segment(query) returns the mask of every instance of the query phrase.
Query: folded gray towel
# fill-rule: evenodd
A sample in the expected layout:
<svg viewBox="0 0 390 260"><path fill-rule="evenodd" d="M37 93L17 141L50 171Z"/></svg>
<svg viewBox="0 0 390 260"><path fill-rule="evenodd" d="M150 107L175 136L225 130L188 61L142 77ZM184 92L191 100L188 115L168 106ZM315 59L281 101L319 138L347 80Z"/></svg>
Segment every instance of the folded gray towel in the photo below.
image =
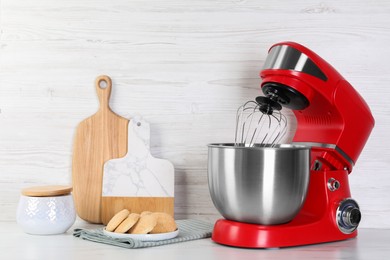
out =
<svg viewBox="0 0 390 260"><path fill-rule="evenodd" d="M75 229L73 235L82 239L126 248L136 248L151 247L182 242L205 238L211 237L212 229L214 225L200 220L190 219L185 220L178 220L176 221L179 231L179 233L177 237L170 239L158 241L142 241L134 239L113 238L106 236L103 232L103 228L93 229Z"/></svg>

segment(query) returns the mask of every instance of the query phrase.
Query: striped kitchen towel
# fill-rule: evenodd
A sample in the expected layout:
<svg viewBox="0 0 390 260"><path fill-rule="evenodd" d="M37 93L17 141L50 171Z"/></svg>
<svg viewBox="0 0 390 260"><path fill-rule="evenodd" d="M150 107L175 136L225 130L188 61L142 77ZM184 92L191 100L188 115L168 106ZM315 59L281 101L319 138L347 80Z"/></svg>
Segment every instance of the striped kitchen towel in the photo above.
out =
<svg viewBox="0 0 390 260"><path fill-rule="evenodd" d="M103 228L93 229L75 229L73 235L82 239L126 248L140 248L158 246L182 242L211 237L213 226L213 224L204 221L192 219L187 219L183 220L177 220L176 222L178 227L179 233L175 238L165 240L155 241L144 241L128 238L113 238L104 234Z"/></svg>

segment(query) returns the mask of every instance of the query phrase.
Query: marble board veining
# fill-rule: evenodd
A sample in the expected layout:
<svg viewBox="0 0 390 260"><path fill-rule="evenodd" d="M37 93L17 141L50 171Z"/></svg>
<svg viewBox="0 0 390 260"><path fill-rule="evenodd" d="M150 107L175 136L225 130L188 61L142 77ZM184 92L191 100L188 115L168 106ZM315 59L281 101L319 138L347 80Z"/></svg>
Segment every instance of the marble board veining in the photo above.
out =
<svg viewBox="0 0 390 260"><path fill-rule="evenodd" d="M128 132L128 152L125 157L107 161L104 165L103 183L102 196L107 197L174 197L174 166L170 161L153 157L150 152L150 124L139 116L131 119L129 123Z"/></svg>

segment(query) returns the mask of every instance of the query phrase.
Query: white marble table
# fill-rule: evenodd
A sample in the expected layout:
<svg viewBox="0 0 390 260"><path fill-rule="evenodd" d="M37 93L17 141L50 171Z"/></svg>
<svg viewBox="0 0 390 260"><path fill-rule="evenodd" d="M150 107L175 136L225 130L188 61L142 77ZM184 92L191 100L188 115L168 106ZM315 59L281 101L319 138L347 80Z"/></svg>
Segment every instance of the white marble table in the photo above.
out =
<svg viewBox="0 0 390 260"><path fill-rule="evenodd" d="M23 233L17 224L13 222L0 222L0 246L1 252L0 259L57 259L81 259L86 260L107 259L111 260L122 259L183 259L187 260L194 259L198 260L202 259L270 259L274 260L281 259L324 259L328 260L337 259L390 259L390 230L368 229L361 229L358 238L346 241L299 247L279 249L243 249L218 245L209 239L205 239L151 248L135 249L126 249L82 240L72 236L72 229L78 227L98 227L78 221L66 234L51 236L34 236Z"/></svg>

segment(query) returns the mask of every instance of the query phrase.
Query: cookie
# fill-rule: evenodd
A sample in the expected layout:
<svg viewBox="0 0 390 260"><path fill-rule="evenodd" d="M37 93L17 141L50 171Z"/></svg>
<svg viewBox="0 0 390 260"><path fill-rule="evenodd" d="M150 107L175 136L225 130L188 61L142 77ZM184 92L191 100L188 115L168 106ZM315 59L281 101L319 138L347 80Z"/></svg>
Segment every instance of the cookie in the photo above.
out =
<svg viewBox="0 0 390 260"><path fill-rule="evenodd" d="M114 231L116 233L126 233L132 227L136 224L140 217L140 215L136 213L131 213Z"/></svg>
<svg viewBox="0 0 390 260"><path fill-rule="evenodd" d="M141 217L145 215L149 215L153 213L149 211L143 211L142 213L141 211L141 215L140 213Z"/></svg>
<svg viewBox="0 0 390 260"><path fill-rule="evenodd" d="M155 217L151 214L146 214L143 216L141 216L137 223L132 227L128 233L135 234L146 234L150 232L156 226L157 222Z"/></svg>
<svg viewBox="0 0 390 260"><path fill-rule="evenodd" d="M115 230L122 222L124 220L128 217L130 213L127 209L123 209L123 210L114 215L114 216L109 222L106 227L106 230L111 232Z"/></svg>
<svg viewBox="0 0 390 260"><path fill-rule="evenodd" d="M156 212L151 214L156 218L156 225L150 232L150 234L162 233L171 232L175 231L177 228L176 222L172 216L166 213L160 212Z"/></svg>

